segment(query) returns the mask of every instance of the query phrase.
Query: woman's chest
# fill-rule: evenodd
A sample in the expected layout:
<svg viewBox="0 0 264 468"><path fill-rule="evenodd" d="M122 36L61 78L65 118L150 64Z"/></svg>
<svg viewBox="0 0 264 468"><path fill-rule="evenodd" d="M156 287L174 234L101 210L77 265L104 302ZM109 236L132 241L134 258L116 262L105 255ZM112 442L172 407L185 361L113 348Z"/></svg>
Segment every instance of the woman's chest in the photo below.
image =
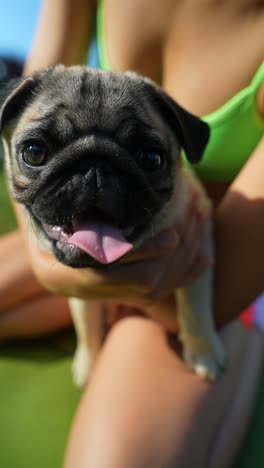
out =
<svg viewBox="0 0 264 468"><path fill-rule="evenodd" d="M106 50L111 67L117 70L132 69L157 81L177 100L192 112L202 115L208 114L224 103L249 83L264 57L263 33L264 29L264 15L261 9L257 12L242 13L238 10L227 10L224 2L220 2L225 6L209 7L211 3L216 4L217 2L195 2L198 7L178 8L178 4L194 5L192 1L178 2L167 0L144 0L127 0L125 5L115 0L104 0L104 30Z"/></svg>

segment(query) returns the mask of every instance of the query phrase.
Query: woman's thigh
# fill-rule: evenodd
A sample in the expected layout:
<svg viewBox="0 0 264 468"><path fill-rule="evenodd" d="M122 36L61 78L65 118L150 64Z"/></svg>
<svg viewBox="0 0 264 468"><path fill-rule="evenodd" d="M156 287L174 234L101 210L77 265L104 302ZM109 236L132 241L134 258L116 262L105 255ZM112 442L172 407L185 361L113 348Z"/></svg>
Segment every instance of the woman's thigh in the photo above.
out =
<svg viewBox="0 0 264 468"><path fill-rule="evenodd" d="M242 425L246 427L254 400L260 371L258 364L263 352L262 341L256 331L248 335L238 322L228 325L221 334L226 347L229 358L227 369L216 383L208 383L195 376L170 346L162 329L151 320L138 317L130 317L120 321L113 329L105 343L82 401L73 426L66 457L65 468L98 466L102 468L135 467L182 467L191 466L202 467L206 466L213 454L218 453L219 468L222 460L231 460L234 455L227 443L229 437L223 437L226 423L226 433L232 429L232 439L235 447L239 446L244 431L234 431ZM230 424L230 411L233 401L243 400L244 405L240 405L240 410L232 413L232 424ZM256 363L254 369L249 364L254 359ZM219 444L217 436L218 430L221 437ZM248 378L244 378L246 372Z"/></svg>

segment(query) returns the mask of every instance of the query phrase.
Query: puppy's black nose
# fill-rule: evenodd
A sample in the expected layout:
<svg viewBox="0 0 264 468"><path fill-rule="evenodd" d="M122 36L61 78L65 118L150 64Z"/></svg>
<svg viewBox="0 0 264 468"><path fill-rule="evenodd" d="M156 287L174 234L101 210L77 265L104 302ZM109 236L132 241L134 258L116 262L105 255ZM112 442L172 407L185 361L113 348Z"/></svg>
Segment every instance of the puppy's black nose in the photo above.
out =
<svg viewBox="0 0 264 468"><path fill-rule="evenodd" d="M84 174L88 172L92 169L97 169L97 168L104 173L107 174L112 172L113 165L110 164L109 161L103 159L97 158L88 158L80 161L78 167L80 172Z"/></svg>
<svg viewBox="0 0 264 468"><path fill-rule="evenodd" d="M102 188L107 186L107 176L110 176L111 174L110 170L106 168L100 167L92 167L85 171L84 176L86 180L89 185L90 189L95 191L96 192L97 190L101 190Z"/></svg>
<svg viewBox="0 0 264 468"><path fill-rule="evenodd" d="M94 162L84 161L80 167L79 167L85 179L85 183L83 187L86 200L87 207L98 209L102 213L119 223L124 216L124 186L122 190L120 183L121 183L120 179L108 162L103 160Z"/></svg>
<svg viewBox="0 0 264 468"><path fill-rule="evenodd" d="M98 187L98 172L96 168L95 167L91 167L88 171L86 169L85 173L83 170L84 176L85 178L88 183L91 190L96 191ZM100 178L100 173L99 175L99 180Z"/></svg>

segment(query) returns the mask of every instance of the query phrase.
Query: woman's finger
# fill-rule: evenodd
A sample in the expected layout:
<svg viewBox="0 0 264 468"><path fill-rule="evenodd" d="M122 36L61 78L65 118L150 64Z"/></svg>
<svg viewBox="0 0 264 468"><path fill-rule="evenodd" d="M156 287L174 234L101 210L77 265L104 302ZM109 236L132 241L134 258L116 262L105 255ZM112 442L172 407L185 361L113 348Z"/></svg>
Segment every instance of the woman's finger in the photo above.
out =
<svg viewBox="0 0 264 468"><path fill-rule="evenodd" d="M179 236L175 228L171 228L173 229L163 231L153 238L147 241L139 248L126 255L123 259L120 259L120 263L130 263L143 261L152 259L173 252L178 247L179 243Z"/></svg>

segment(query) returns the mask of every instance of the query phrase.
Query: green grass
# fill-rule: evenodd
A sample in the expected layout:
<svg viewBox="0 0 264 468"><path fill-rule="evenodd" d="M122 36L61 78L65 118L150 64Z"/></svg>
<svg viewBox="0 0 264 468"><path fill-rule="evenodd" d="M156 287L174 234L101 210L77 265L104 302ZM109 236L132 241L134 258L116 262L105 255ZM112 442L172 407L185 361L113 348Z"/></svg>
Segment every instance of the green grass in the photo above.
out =
<svg viewBox="0 0 264 468"><path fill-rule="evenodd" d="M36 340L0 344L0 380L1 384L0 393L0 466L6 468L29 468L33 467L44 468L57 468L62 465L62 461L73 416L80 398L80 391L72 384L71 373L72 358L75 346L75 338L72 330ZM16 225L15 217L9 198L2 166L0 160L0 235L14 229Z"/></svg>
<svg viewBox="0 0 264 468"><path fill-rule="evenodd" d="M0 166L0 235L10 231L14 230L16 226L16 222L14 213L12 208L7 190L4 174L2 166Z"/></svg>

